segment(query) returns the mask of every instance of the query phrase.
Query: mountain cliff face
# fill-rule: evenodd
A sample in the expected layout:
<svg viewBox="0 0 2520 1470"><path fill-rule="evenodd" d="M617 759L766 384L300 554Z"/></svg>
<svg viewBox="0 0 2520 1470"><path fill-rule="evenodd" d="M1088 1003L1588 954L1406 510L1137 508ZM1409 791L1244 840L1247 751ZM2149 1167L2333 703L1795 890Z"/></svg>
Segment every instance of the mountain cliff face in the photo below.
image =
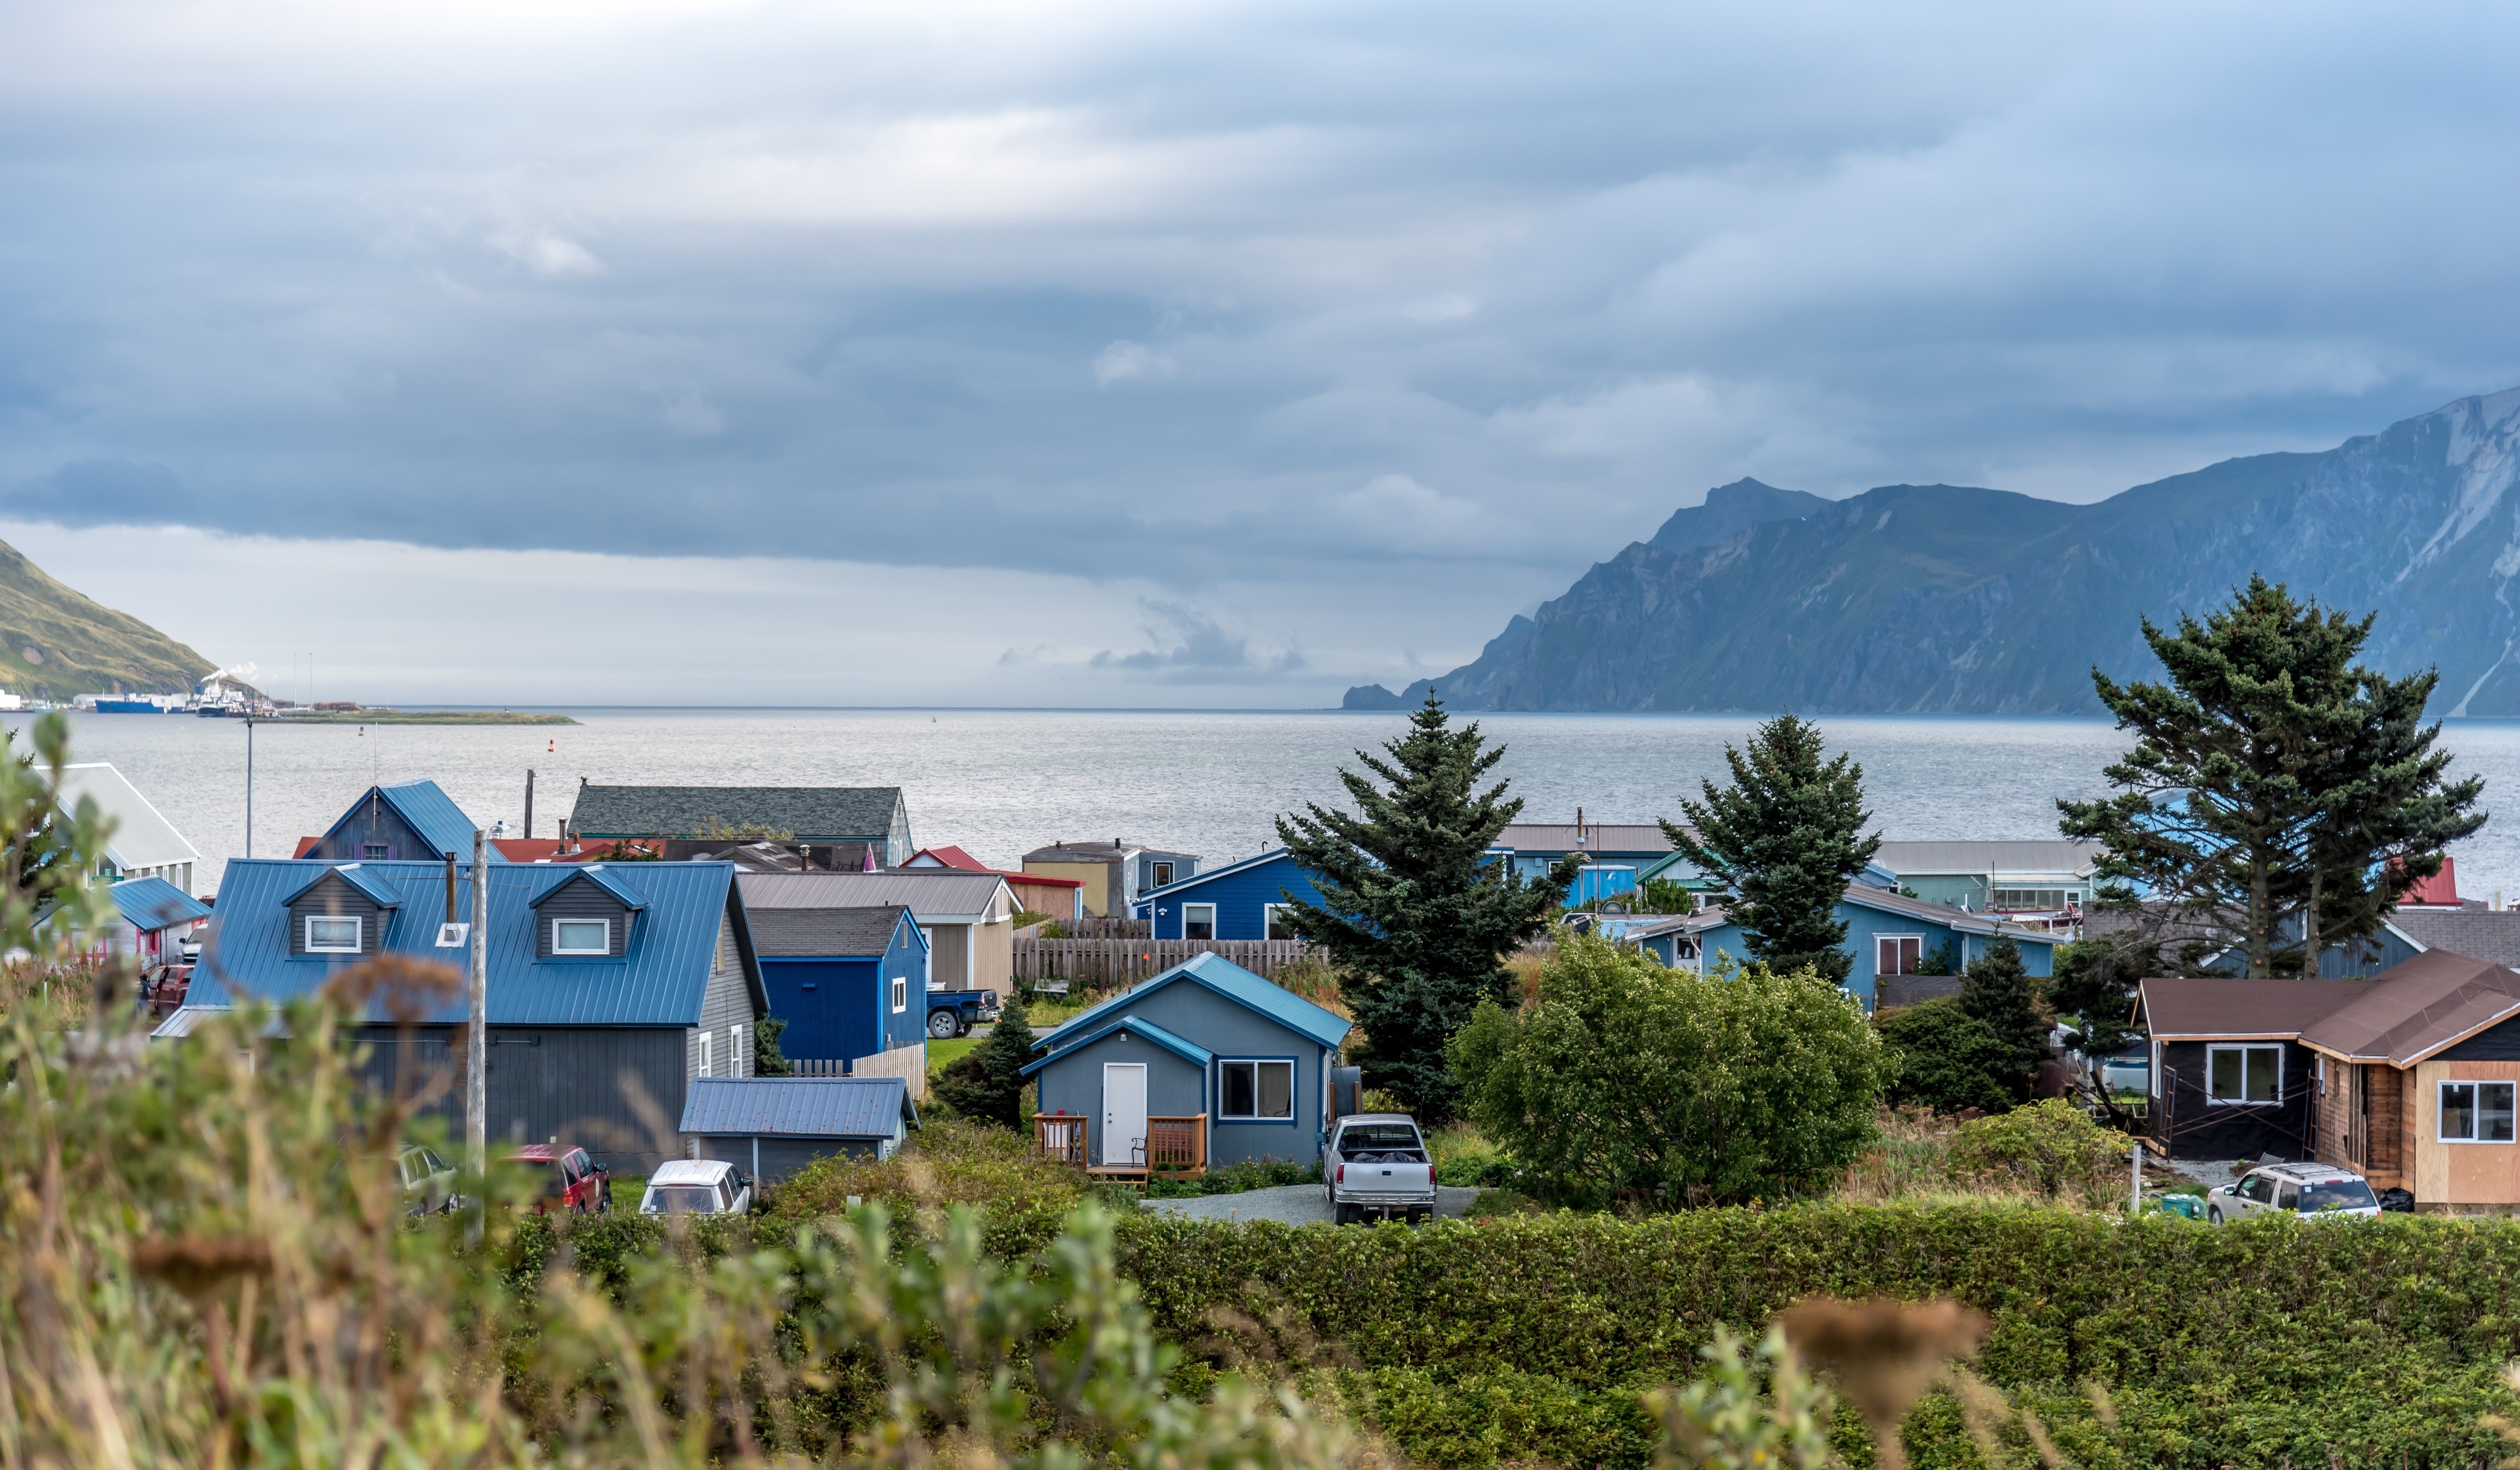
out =
<svg viewBox="0 0 2520 1470"><path fill-rule="evenodd" d="M2089 672L2095 664L2118 678L2157 675L2138 622L2207 610L2255 571L2350 612L2378 611L2365 659L2395 673L2437 665L2436 714L2520 715L2520 620L2511 602L2520 551L2520 389L2466 399L2326 452L2240 458L2077 507L1978 487L1893 485L1835 502L1745 481L1724 488L1589 572L1532 618L1515 617L1473 662L1431 682L1454 709L2014 713L2096 714ZM1427 682L1399 696L1414 705Z"/></svg>
<svg viewBox="0 0 2520 1470"><path fill-rule="evenodd" d="M0 542L0 688L20 695L63 700L90 692L183 692L215 666L201 654L134 617L104 606L54 580L13 547Z"/></svg>

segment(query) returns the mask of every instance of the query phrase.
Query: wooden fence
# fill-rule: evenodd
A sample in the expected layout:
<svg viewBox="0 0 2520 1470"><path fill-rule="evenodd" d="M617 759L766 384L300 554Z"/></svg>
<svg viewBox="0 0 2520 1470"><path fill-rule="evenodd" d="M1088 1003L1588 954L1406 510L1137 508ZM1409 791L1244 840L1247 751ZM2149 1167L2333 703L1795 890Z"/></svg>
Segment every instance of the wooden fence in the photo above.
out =
<svg viewBox="0 0 2520 1470"><path fill-rule="evenodd" d="M1152 920L1121 917L1102 917L1087 915L1065 926L1075 939L1151 940Z"/></svg>
<svg viewBox="0 0 2520 1470"><path fill-rule="evenodd" d="M1319 956L1314 947L1296 940L1236 941L1194 941L1137 939L1047 939L1018 937L1013 944L1012 976L1020 986L1048 980L1064 980L1083 990L1123 989L1204 953L1213 953L1263 977L1276 979L1283 968Z"/></svg>

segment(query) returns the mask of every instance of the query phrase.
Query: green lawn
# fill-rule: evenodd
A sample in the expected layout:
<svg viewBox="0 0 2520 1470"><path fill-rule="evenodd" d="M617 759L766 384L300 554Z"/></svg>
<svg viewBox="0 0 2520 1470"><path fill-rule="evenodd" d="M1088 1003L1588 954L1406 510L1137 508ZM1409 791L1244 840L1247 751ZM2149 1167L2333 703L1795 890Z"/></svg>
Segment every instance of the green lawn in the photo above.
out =
<svg viewBox="0 0 2520 1470"><path fill-rule="evenodd" d="M981 1045L986 1037L973 1036L950 1041L931 1040L926 1044L930 1074L938 1072Z"/></svg>

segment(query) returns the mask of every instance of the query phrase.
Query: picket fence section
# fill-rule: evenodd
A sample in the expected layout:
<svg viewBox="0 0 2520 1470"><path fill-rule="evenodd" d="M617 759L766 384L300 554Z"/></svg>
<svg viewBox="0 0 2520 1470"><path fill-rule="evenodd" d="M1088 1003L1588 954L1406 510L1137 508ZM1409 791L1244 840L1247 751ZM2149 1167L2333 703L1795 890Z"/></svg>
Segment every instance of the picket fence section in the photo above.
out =
<svg viewBox="0 0 2520 1470"><path fill-rule="evenodd" d="M1318 956L1314 946L1295 940L1237 941L1198 941L1137 939L1049 939L1017 937L1013 945L1013 978L1021 986L1061 979L1082 990L1117 989L1138 983L1203 953L1212 953L1273 981L1285 968Z"/></svg>

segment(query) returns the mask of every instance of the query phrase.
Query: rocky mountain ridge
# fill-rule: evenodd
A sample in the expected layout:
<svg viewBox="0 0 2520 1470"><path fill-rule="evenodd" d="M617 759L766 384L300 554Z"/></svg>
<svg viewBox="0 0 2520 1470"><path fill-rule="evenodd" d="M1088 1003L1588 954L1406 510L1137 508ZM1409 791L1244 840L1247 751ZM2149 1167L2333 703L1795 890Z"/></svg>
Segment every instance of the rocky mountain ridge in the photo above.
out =
<svg viewBox="0 0 2520 1470"><path fill-rule="evenodd" d="M1349 707L1415 705L1431 683L1457 710L1794 710L1813 713L2096 714L2091 668L2122 678L2156 674L2138 625L2215 606L2254 571L2348 611L2380 613L2365 658L2395 673L2436 665L2443 675L2436 714L2520 715L2520 621L2510 596L2520 557L2520 389L2462 399L2321 453L2239 458L2077 507L1981 487L1890 485L1834 502L1747 480L1724 487L1591 570L1531 617L1514 616L1473 662L1393 695L1372 685L1350 691Z"/></svg>

